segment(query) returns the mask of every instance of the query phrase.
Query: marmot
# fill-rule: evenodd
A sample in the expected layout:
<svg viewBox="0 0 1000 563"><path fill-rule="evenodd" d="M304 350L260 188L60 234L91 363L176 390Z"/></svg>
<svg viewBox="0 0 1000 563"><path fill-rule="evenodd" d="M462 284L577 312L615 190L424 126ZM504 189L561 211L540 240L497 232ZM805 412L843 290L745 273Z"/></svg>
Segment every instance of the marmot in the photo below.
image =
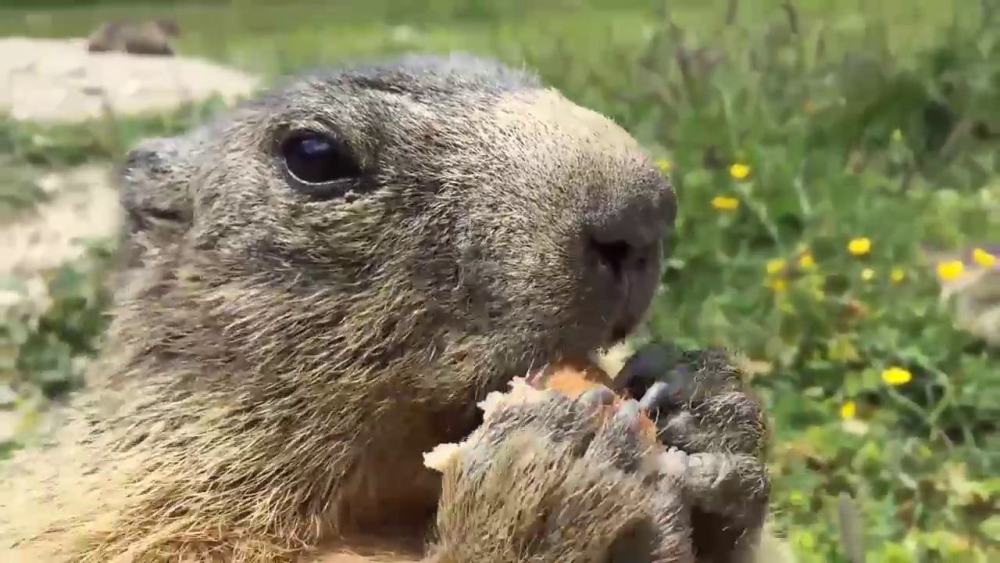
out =
<svg viewBox="0 0 1000 563"><path fill-rule="evenodd" d="M157 19L148 21L116 20L104 23L95 30L87 39L87 47L89 52L119 52L132 54L155 55L162 55L169 56L175 53L170 41L178 37L180 33L179 25L172 19Z"/></svg>
<svg viewBox="0 0 1000 563"><path fill-rule="evenodd" d="M717 518L707 532L753 538L767 483L753 458L763 440L760 411L739 386L734 371L711 355L693 367L691 395L678 405L655 384L642 391L644 412L665 408L656 425L693 462L677 475L639 462L643 443L635 432L641 404L631 397L616 408L615 424L590 425L591 407L608 402L606 386L576 398L561 395L506 410L481 429L477 402L517 377L559 360L577 361L628 336L643 318L658 282L664 237L676 215L675 193L632 137L609 119L575 104L528 72L471 56L410 55L296 78L179 137L148 140L129 152L120 183L127 265L101 355L50 448L23 450L7 467L0 498L0 541L7 561L342 561L362 543L414 538L412 551L393 543L396 560L455 562L742 560L747 550L738 546L722 556L696 553L698 509ZM438 444L474 440L440 475L423 465L423 456Z"/></svg>

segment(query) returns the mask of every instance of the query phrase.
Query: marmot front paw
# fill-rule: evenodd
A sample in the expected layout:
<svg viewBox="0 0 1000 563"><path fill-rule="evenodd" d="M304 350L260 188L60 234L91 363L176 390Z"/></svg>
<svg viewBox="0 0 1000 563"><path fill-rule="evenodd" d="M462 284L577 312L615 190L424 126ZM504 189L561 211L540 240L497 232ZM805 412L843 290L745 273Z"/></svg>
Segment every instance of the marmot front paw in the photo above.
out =
<svg viewBox="0 0 1000 563"><path fill-rule="evenodd" d="M656 426L642 411L639 401L618 397L599 377L589 378L571 367L557 366L525 379L515 379L508 394L492 393L482 404L485 422L463 443L442 445L424 457L427 465L444 472L444 484L438 520L439 542L436 561L694 562L688 511L681 494L680 481L688 466L686 454L664 448L656 439ZM489 543L466 541L468 537L493 537Z"/></svg>
<svg viewBox="0 0 1000 563"><path fill-rule="evenodd" d="M741 373L722 350L681 351L669 345L656 343L646 346L633 355L615 378L614 388L623 395L639 398L641 407L656 423L658 438L665 445L677 448L688 454L687 465L682 481L685 499L691 507L694 547L700 561L740 561L749 559L766 516L770 484L762 458L766 440L766 421L760 405L748 392Z"/></svg>

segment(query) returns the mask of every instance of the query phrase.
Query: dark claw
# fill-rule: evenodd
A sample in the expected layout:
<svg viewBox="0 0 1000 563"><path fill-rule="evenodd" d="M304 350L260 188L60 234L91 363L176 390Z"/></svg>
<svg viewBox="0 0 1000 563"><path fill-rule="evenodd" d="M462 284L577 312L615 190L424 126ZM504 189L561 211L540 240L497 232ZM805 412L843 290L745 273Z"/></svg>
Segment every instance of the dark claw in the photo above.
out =
<svg viewBox="0 0 1000 563"><path fill-rule="evenodd" d="M658 412L661 407L668 406L670 401L670 387L666 382L658 381L651 385L641 399L639 403L641 409L650 414L654 414Z"/></svg>
<svg viewBox="0 0 1000 563"><path fill-rule="evenodd" d="M693 375L687 365L682 362L683 354L677 347L664 343L653 343L645 346L636 352L624 365L615 382L616 387L633 398L641 399L642 408L650 413L661 413L678 409L691 398Z"/></svg>
<svg viewBox="0 0 1000 563"><path fill-rule="evenodd" d="M664 374L677 364L681 357L680 350L670 344L658 343L651 343L641 348L632 355L627 361L616 378L616 384L621 388L626 388L646 382L646 388L653 382L662 378ZM633 396L640 397L644 394L645 388L642 393Z"/></svg>

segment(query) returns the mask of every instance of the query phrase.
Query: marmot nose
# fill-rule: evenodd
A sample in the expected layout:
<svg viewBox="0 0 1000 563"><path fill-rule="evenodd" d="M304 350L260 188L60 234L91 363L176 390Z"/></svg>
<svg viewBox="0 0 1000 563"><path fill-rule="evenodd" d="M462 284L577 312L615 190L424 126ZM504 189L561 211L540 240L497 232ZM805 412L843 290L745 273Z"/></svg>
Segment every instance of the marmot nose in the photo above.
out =
<svg viewBox="0 0 1000 563"><path fill-rule="evenodd" d="M623 276L648 275L648 271L658 267L660 243L672 221L672 209L668 208L668 202L655 199L632 202L617 209L606 210L593 216L586 228L588 252L601 268L611 273L614 278L620 280Z"/></svg>
<svg viewBox="0 0 1000 563"><path fill-rule="evenodd" d="M611 199L600 202L586 218L583 233L583 251L587 265L584 276L587 281L586 304L587 317L598 324L605 333L606 342L618 341L632 331L644 315L652 300L659 280L662 242L673 223L676 206L672 190L668 186L658 185L615 193Z"/></svg>

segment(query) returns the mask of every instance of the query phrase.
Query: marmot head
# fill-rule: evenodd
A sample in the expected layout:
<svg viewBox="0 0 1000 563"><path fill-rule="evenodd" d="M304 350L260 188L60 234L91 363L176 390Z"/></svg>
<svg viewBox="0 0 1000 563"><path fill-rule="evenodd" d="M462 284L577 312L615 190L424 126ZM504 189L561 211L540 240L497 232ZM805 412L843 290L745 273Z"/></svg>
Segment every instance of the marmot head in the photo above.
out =
<svg viewBox="0 0 1000 563"><path fill-rule="evenodd" d="M579 356L623 338L637 325L650 302L658 280L663 238L675 215L675 194L632 137L606 118L577 106L527 73L474 57L417 56L301 77L242 106L224 118L181 137L148 141L130 152L123 189L130 253L145 266L121 300L136 307L122 331L143 334L147 345L170 351L171 358L214 350L211 361L236 357L246 370L310 370L310 374L358 367L381 369L396 363L413 369L413 360L471 366L480 384L493 384L560 356Z"/></svg>

